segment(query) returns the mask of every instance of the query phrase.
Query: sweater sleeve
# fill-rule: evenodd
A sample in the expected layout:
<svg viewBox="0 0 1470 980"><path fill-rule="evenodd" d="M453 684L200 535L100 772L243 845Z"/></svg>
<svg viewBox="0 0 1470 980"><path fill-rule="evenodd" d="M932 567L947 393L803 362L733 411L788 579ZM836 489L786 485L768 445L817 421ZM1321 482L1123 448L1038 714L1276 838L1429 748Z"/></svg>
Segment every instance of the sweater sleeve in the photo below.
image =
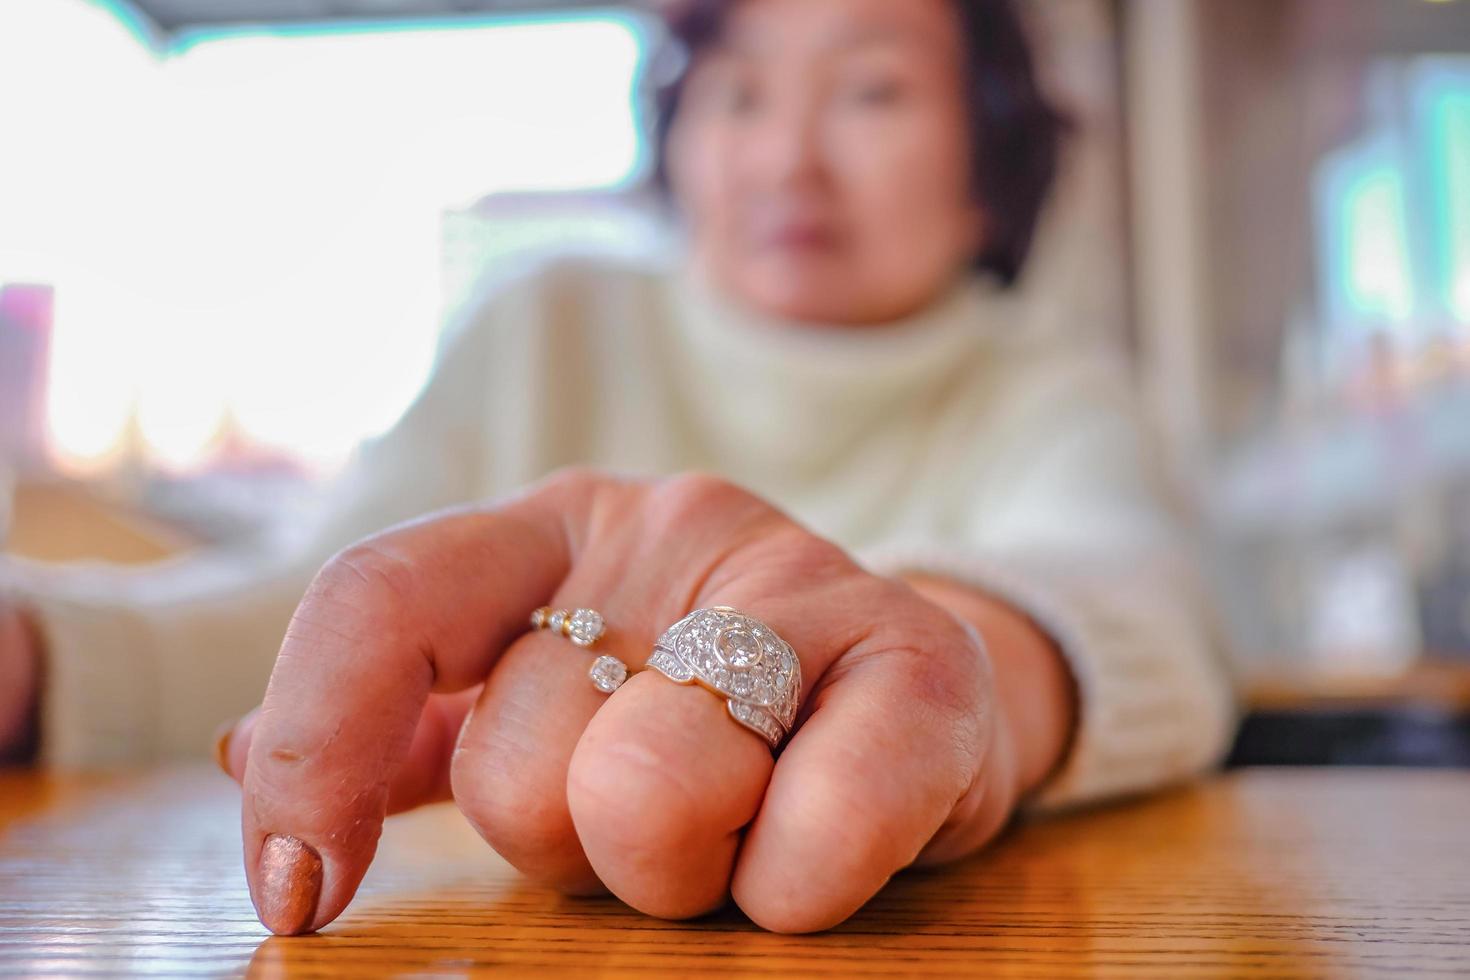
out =
<svg viewBox="0 0 1470 980"><path fill-rule="evenodd" d="M316 571L334 552L359 539L419 514L473 497L482 480L479 423L483 410L484 331L465 324L445 336L428 384L392 430L363 444L329 490L315 525L292 546L203 553L135 570L107 566L49 567L17 562L0 565L0 582L36 615L46 645L41 704L41 762L55 766L103 766L207 755L209 734L224 720L244 713L259 701L290 618Z"/></svg>
<svg viewBox="0 0 1470 980"><path fill-rule="evenodd" d="M1026 805L1033 810L1054 809L1142 791L1187 778L1217 763L1228 747L1235 725L1234 693L1198 569L1148 462L1142 430L1117 376L1093 364L1080 371L1053 371L1022 400L1031 402L1013 415L1011 448L986 461L986 470L1004 476L986 487L957 535L916 535L882 542L859 553L859 559L879 574L921 572L945 577L997 596L1022 611L1051 636L1070 669L1078 696L1079 715L1063 762Z"/></svg>

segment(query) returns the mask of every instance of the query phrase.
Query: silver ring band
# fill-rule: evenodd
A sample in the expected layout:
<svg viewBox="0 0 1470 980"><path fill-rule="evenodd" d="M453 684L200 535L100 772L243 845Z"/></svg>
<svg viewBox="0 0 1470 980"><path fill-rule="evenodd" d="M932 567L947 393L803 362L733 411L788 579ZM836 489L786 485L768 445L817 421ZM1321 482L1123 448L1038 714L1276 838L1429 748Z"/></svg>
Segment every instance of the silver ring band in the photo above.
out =
<svg viewBox="0 0 1470 980"><path fill-rule="evenodd" d="M794 724L801 691L801 667L793 649L769 625L729 607L721 606L695 610L665 630L645 664L680 684L698 684L726 698L729 713L739 723L762 736L774 750L790 732Z"/></svg>

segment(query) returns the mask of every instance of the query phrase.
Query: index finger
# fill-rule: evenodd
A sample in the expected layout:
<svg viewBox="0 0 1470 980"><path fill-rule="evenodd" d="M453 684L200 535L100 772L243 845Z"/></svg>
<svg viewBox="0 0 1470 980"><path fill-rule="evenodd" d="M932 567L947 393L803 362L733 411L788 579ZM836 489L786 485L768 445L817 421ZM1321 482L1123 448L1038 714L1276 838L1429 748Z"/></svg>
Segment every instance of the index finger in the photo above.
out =
<svg viewBox="0 0 1470 980"><path fill-rule="evenodd" d="M496 508L459 510L394 528L336 554L316 577L291 620L258 717L246 762L242 822L247 879L260 920L275 933L292 934L318 930L345 909L373 857L387 806L390 778L407 750L429 693L461 691L483 680L494 661L568 573L572 546L567 518L586 498L587 479L560 477Z"/></svg>

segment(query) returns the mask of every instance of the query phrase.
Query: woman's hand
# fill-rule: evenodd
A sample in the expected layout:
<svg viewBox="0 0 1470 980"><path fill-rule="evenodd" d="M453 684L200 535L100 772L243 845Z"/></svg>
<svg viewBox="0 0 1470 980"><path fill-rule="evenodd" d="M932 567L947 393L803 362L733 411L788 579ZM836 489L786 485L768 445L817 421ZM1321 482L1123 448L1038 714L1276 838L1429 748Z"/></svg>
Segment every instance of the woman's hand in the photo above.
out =
<svg viewBox="0 0 1470 980"><path fill-rule="evenodd" d="M458 509L389 530L337 554L318 574L289 626L263 705L234 728L224 763L244 787L243 834L249 888L263 923L280 934L317 930L343 912L372 859L384 814L451 796L488 843L527 875L574 894L608 890L644 913L673 918L698 915L732 897L755 922L772 930L798 932L832 927L858 909L901 867L962 857L998 833L1022 788L1011 728L995 693L991 664L973 629L904 583L867 574L836 547L729 483L699 475L641 482L579 470L561 472L498 507ZM766 622L795 648L805 681L796 730L776 759L763 739L731 720L723 697L642 670L609 697L591 686L586 671L595 654L612 654L637 670L664 629L695 608L726 604ZM597 608L609 627L592 651L526 624L541 605Z"/></svg>

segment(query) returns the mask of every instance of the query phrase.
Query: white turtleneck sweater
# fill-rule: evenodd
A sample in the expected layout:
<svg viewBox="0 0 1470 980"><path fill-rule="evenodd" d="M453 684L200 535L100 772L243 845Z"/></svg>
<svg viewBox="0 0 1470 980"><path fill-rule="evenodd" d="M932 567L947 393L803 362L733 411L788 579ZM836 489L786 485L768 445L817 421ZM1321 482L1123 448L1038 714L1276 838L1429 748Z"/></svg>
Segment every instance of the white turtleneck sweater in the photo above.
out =
<svg viewBox="0 0 1470 980"><path fill-rule="evenodd" d="M583 260L559 262L489 293L447 327L430 382L396 427L364 445L333 491L308 541L286 553L196 557L138 572L35 577L19 587L39 615L49 650L42 716L42 760L53 765L106 764L205 754L212 729L258 702L291 613L315 570L337 549L392 524L447 505L493 498L568 464L589 464L650 476L694 469L720 473L774 503L878 572L928 571L995 593L1027 612L1057 639L1079 687L1080 718L1064 763L1034 802L1048 807L1148 788L1195 773L1219 759L1234 725L1230 687L1212 648L1188 559L1154 481L1119 363L1030 322L1017 301L970 278L910 320L871 329L779 323L736 309L691 273Z"/></svg>

